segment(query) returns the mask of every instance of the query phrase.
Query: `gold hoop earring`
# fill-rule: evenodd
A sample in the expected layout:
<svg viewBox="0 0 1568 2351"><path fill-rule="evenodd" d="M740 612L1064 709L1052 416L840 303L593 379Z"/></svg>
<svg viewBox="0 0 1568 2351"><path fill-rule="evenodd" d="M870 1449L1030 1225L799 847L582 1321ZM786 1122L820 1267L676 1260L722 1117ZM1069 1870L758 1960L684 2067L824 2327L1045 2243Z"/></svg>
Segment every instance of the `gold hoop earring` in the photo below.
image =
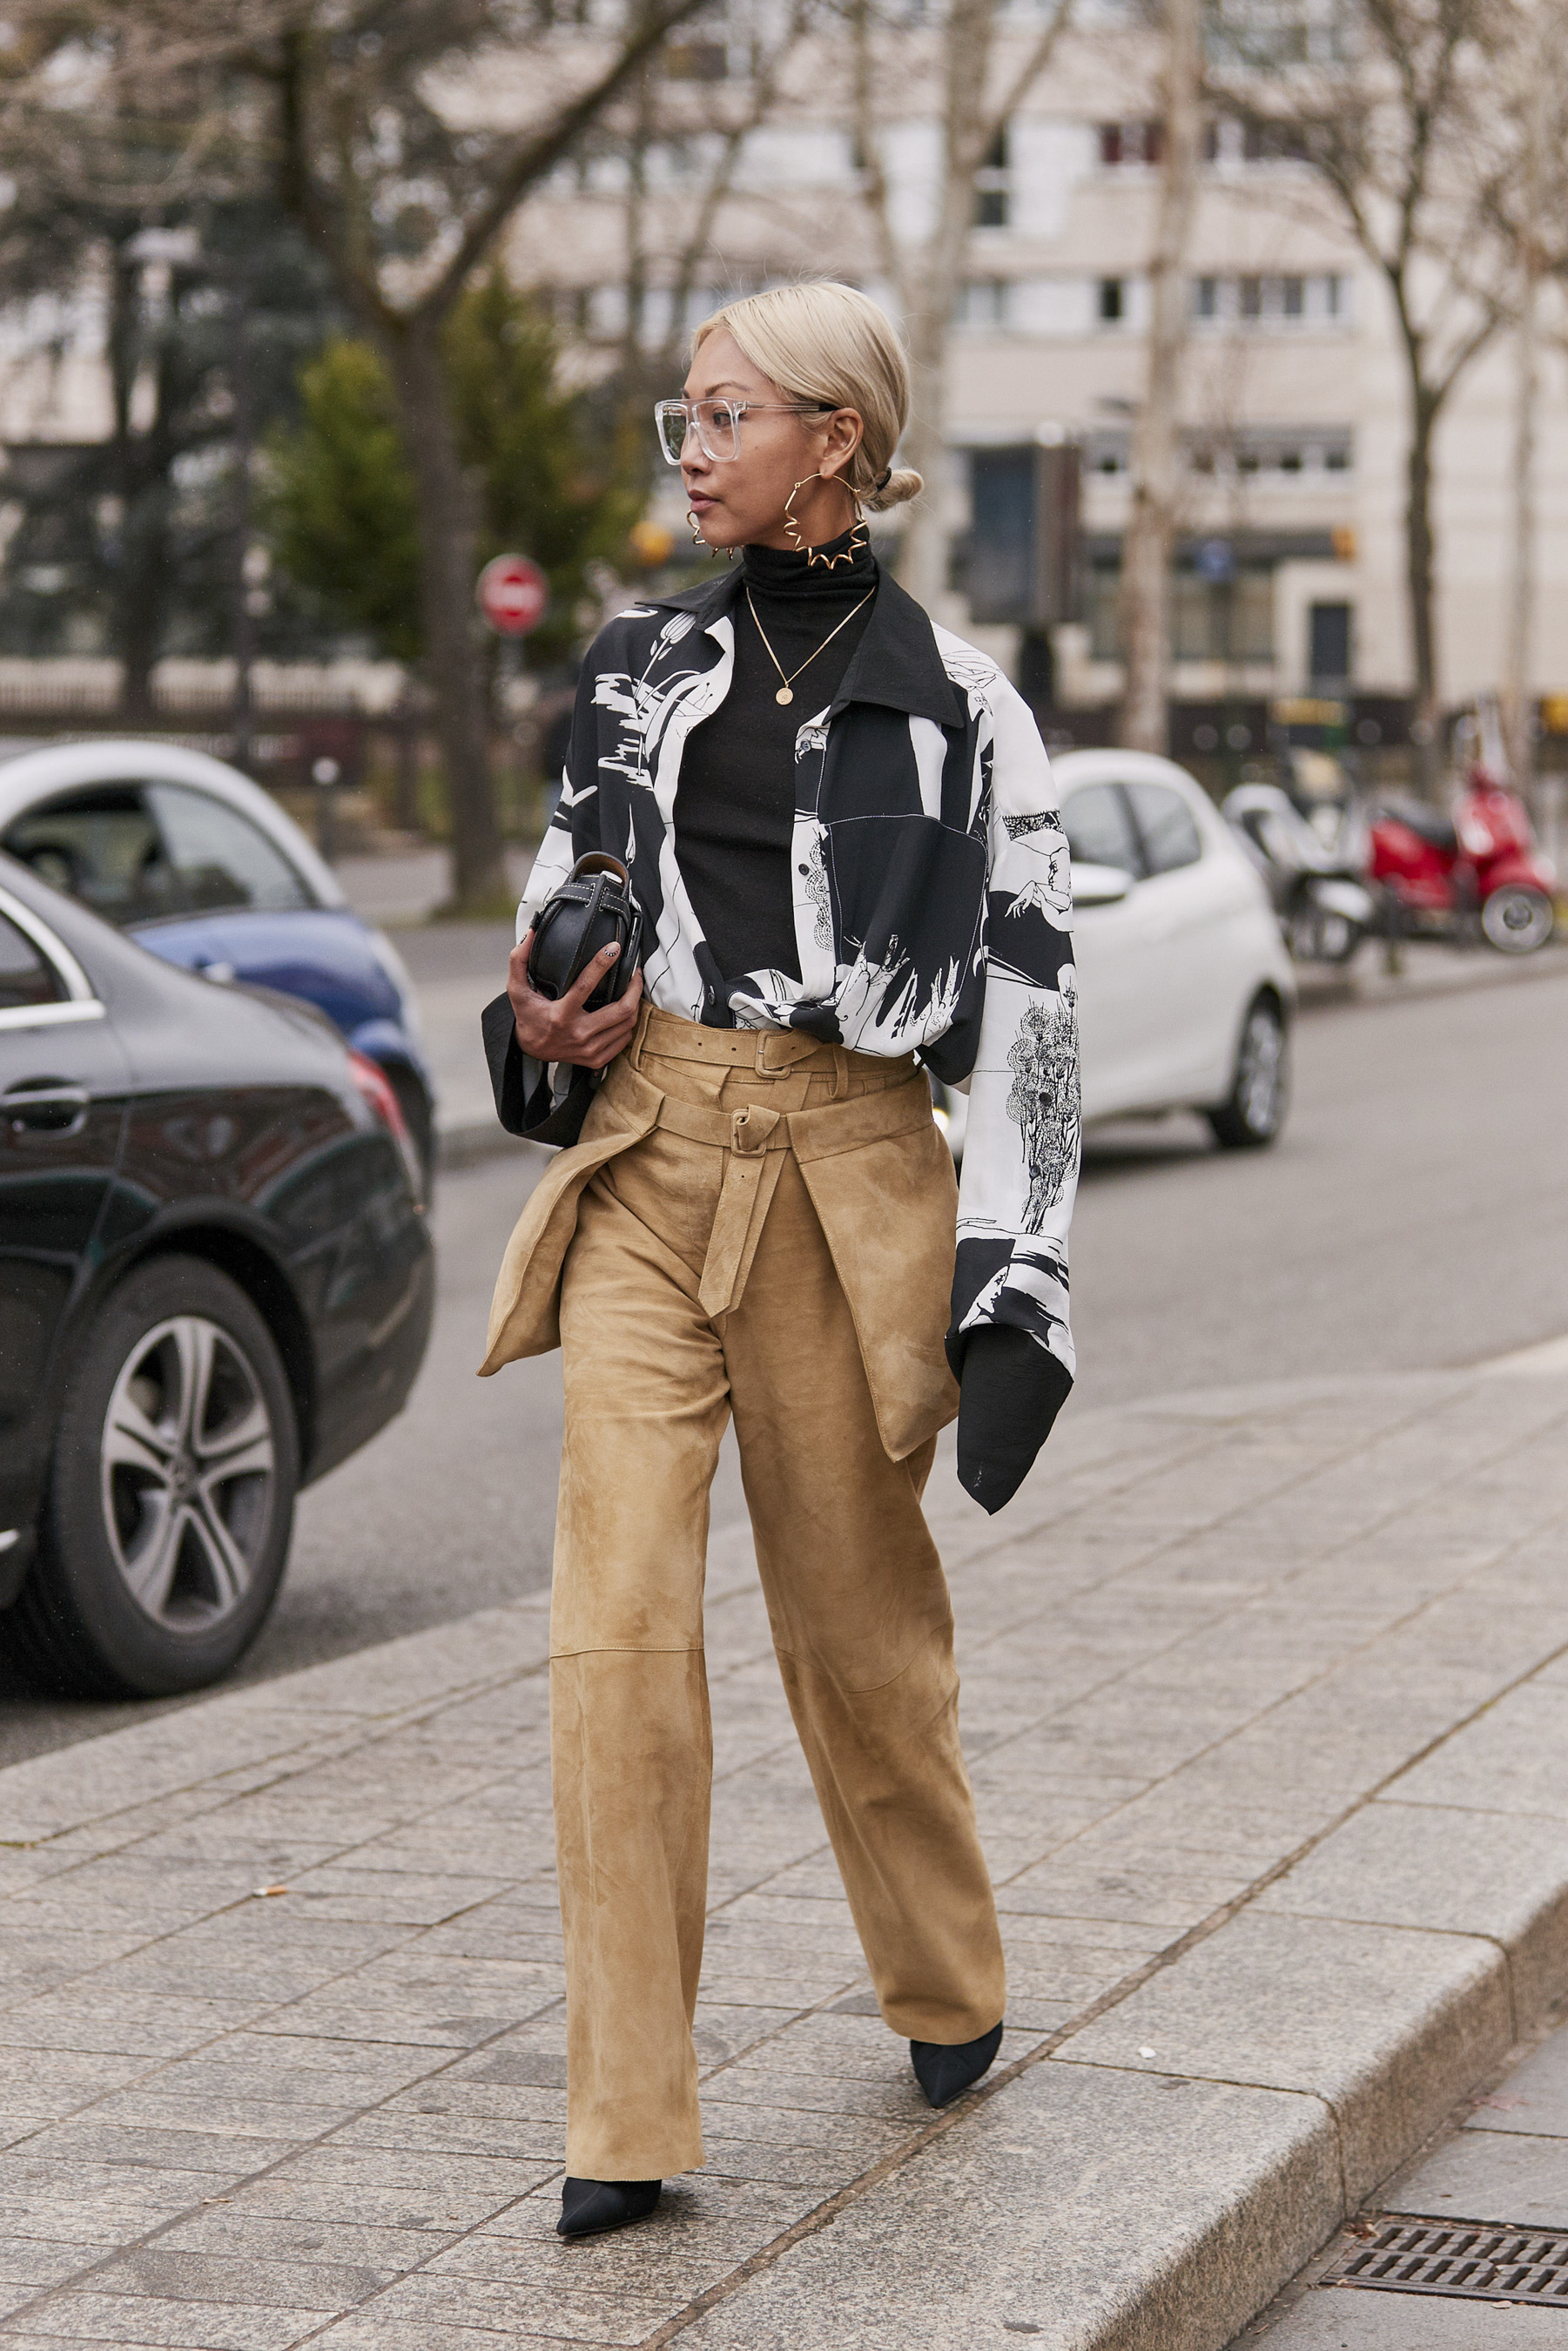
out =
<svg viewBox="0 0 1568 2351"><path fill-rule="evenodd" d="M784 507L784 525L793 551L803 552L800 522L793 513L793 502L799 491L807 482L822 478L818 472L803 477L794 484Z"/></svg>
<svg viewBox="0 0 1568 2351"><path fill-rule="evenodd" d="M718 559L721 550L710 545L702 535L700 524L693 510L687 508L686 518L691 527L693 545L706 550L712 559Z"/></svg>
<svg viewBox="0 0 1568 2351"><path fill-rule="evenodd" d="M831 570L847 563L852 566L857 555L869 546L869 537L858 497L843 476L826 476L819 471L793 485L784 510L785 526L794 551L806 553L808 568L823 568ZM811 479L827 481L843 488L851 501L852 515L850 537L847 545L835 555L829 556L815 549L803 548L800 533L800 528L792 512L793 501L800 488Z"/></svg>

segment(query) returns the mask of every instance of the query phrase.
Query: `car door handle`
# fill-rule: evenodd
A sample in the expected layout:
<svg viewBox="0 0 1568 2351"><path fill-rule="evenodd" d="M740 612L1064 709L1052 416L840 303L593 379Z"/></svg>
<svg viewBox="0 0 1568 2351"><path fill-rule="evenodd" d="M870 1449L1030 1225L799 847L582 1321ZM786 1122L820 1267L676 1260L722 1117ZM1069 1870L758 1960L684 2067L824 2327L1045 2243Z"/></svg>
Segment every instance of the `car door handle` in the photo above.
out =
<svg viewBox="0 0 1568 2351"><path fill-rule="evenodd" d="M53 1135L68 1137L80 1132L86 1124L91 1098L84 1088L52 1083L32 1086L25 1084L10 1089L0 1100L0 1115L15 1135L28 1132L46 1132Z"/></svg>

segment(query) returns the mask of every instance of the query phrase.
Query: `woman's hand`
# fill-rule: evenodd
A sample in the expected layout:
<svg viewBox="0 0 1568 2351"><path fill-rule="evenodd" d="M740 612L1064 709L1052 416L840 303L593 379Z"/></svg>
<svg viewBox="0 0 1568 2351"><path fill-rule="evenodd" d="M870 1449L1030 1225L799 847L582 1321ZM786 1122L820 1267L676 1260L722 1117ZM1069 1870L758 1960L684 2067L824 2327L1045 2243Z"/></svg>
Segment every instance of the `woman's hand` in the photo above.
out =
<svg viewBox="0 0 1568 2351"><path fill-rule="evenodd" d="M517 1043L524 1052L540 1062L560 1062L591 1069L604 1069L631 1041L643 993L643 975L639 967L621 998L611 1006L591 1013L584 1011L585 1001L616 959L620 949L613 945L594 956L566 995L557 1000L544 997L531 985L527 969L533 934L531 928L510 954L507 991L513 1008Z"/></svg>

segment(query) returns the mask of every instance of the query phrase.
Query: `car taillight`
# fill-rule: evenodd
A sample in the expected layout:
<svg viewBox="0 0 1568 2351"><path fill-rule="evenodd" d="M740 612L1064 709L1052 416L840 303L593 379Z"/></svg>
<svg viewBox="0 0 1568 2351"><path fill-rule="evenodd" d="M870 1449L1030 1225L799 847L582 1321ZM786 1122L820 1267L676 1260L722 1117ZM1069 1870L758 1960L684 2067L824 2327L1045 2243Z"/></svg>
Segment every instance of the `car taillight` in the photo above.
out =
<svg viewBox="0 0 1568 2351"><path fill-rule="evenodd" d="M397 1144L417 1198L421 1187L418 1157L393 1087L379 1065L351 1047L347 1052L350 1070L361 1096Z"/></svg>

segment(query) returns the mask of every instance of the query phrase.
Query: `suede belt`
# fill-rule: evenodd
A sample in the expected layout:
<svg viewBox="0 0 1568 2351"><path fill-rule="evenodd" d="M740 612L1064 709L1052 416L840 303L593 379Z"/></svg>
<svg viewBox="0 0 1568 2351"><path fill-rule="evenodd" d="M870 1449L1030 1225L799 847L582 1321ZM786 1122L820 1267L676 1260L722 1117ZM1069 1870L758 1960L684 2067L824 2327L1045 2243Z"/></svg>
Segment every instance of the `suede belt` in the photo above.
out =
<svg viewBox="0 0 1568 2351"><path fill-rule="evenodd" d="M644 1052L666 1059L777 1074L800 1071L805 1063L815 1062L823 1074L832 1070L840 1085L849 1074L912 1075L918 1064L913 1053L893 1059L852 1050L790 1030L711 1029L664 1011L644 1001L628 1056L635 1068Z"/></svg>
<svg viewBox="0 0 1568 2351"><path fill-rule="evenodd" d="M924 1128L931 1118L930 1092L911 1055L894 1061L775 1032L748 1032L758 1040L804 1048L794 1055L794 1067L810 1055L851 1061L894 1080L873 1092L784 1113L755 1102L734 1107L689 1103L662 1092L633 1065L648 1027L645 1021L625 1060L612 1066L604 1091L610 1100L645 1089L660 1096L653 1124L695 1144L726 1150L728 1156L697 1293L704 1312L715 1319L736 1309L741 1298L787 1153L808 1162ZM740 1041L734 1031L708 1031L654 1014L657 1028L647 1050L668 1058L739 1061L738 1054L669 1050L663 1040L666 1026L727 1047Z"/></svg>

